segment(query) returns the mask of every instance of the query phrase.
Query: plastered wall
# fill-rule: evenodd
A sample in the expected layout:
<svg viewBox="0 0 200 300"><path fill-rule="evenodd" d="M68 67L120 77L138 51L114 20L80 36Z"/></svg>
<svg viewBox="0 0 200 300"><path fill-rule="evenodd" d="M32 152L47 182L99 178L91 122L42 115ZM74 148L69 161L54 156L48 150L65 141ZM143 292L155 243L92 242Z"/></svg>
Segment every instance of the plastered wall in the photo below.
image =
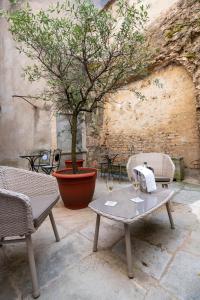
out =
<svg viewBox="0 0 200 300"><path fill-rule="evenodd" d="M13 98L13 95L25 95L37 96L43 88L44 83L39 83L31 84L22 77L23 70L21 69L27 64L27 58L22 55L19 55L11 36L8 31L8 27L4 19L0 19L0 164L7 165L22 166L26 167L26 161L19 158L19 155L31 152L40 149L48 149L52 147L56 148L56 124L49 109L45 109L41 103L35 103L34 100L31 100L35 107L20 98ZM40 1L32 0L31 5L36 9L46 5L49 1ZM0 8L11 9L9 1L5 0L0 0Z"/></svg>

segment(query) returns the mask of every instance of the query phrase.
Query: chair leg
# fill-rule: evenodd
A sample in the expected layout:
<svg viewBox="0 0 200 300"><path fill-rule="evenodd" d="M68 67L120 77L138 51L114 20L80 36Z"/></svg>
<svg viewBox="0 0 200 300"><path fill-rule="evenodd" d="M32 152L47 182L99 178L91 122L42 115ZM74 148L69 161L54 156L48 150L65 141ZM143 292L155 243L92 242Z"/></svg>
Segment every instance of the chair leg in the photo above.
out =
<svg viewBox="0 0 200 300"><path fill-rule="evenodd" d="M32 281L33 295L34 298L38 298L40 295L39 285L38 282L36 268L34 254L32 242L31 235L27 235L29 236L26 236L26 240L28 255L29 264Z"/></svg>
<svg viewBox="0 0 200 300"><path fill-rule="evenodd" d="M97 252L98 248L97 246L98 244L99 231L100 223L100 215L98 214L97 213L96 220L95 234L94 237L93 252Z"/></svg>
<svg viewBox="0 0 200 300"><path fill-rule="evenodd" d="M127 263L128 271L128 276L130 279L134 278L133 271L132 253L131 240L130 228L129 224L124 223L125 235L126 252Z"/></svg>
<svg viewBox="0 0 200 300"><path fill-rule="evenodd" d="M169 219L171 227L171 229L175 229L175 227L173 219L171 212L170 202L169 200L166 204L166 207Z"/></svg>
<svg viewBox="0 0 200 300"><path fill-rule="evenodd" d="M50 219L54 233L55 234L56 242L59 242L60 240L60 239L57 229L54 218L52 212L52 210L49 214Z"/></svg>
<svg viewBox="0 0 200 300"><path fill-rule="evenodd" d="M4 240L3 236L0 240L0 247L4 246L3 245L3 243L2 243Z"/></svg>

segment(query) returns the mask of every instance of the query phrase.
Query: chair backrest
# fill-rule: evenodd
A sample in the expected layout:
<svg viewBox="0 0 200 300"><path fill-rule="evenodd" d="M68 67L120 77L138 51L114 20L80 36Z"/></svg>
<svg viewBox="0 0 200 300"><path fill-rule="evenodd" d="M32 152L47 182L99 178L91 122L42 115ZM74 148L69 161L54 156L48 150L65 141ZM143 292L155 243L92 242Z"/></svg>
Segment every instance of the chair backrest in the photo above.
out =
<svg viewBox="0 0 200 300"><path fill-rule="evenodd" d="M42 150L39 152L40 156L39 161L39 165L45 165L43 164L50 165L51 157L51 150Z"/></svg>
<svg viewBox="0 0 200 300"><path fill-rule="evenodd" d="M59 168L61 159L62 150L60 149L56 149L53 151L52 162L52 166L56 166L57 170Z"/></svg>
<svg viewBox="0 0 200 300"><path fill-rule="evenodd" d="M140 153L134 155L129 158L127 165L127 171L129 179L130 181L132 178L132 172L133 168L139 165L143 165L144 162L147 162L148 166L152 167L154 170L155 176L157 177L161 176L170 178L171 183L172 182L174 176L175 168L174 164L169 155L161 153Z"/></svg>
<svg viewBox="0 0 200 300"><path fill-rule="evenodd" d="M0 166L0 188L13 191L15 192L22 193L26 195L31 197L34 193L33 185L32 185L34 182L30 175L33 172L17 168L4 166Z"/></svg>
<svg viewBox="0 0 200 300"><path fill-rule="evenodd" d="M26 191L26 184L28 171L23 170L10 167L0 166L0 237L6 237L22 235L29 234L35 231L33 222L32 209L30 201L27 195L21 193L24 185Z"/></svg>

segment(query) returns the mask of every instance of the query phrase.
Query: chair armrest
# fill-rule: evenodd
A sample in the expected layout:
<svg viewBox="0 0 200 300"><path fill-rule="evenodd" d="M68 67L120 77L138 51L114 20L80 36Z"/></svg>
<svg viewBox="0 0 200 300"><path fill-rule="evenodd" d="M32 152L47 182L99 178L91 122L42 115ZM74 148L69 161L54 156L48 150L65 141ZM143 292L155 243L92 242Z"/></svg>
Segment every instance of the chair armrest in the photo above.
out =
<svg viewBox="0 0 200 300"><path fill-rule="evenodd" d="M4 189L0 189L0 237L9 237L14 236L25 235L33 233L35 230L33 222L32 210L30 200L28 197L22 194Z"/></svg>

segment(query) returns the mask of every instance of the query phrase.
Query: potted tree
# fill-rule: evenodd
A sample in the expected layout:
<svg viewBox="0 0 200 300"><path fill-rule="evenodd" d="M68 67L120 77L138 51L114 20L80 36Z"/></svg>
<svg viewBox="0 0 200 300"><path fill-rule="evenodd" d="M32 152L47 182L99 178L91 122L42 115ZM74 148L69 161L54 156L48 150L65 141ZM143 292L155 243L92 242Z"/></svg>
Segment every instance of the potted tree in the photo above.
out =
<svg viewBox="0 0 200 300"><path fill-rule="evenodd" d="M47 84L42 96L45 101L51 101L56 112L65 114L70 123L72 136L71 151L72 168L59 171L52 174L57 178L61 196L66 206L72 209L86 207L91 200L94 192L96 175L96 170L91 168L78 168L76 162L77 124L80 116L89 113L95 113L100 104L104 101L106 95L115 91L129 80L145 74L151 54L148 49L144 33L144 24L147 19L147 11L143 4L131 5L125 0L116 0L116 17L108 10L98 10L90 0L78 1L74 5L72 1L60 2L46 10L32 11L30 5L23 5L13 12L5 14L10 25L9 29L17 43L19 51L27 55L33 62L23 70L30 81L45 79Z"/></svg>

